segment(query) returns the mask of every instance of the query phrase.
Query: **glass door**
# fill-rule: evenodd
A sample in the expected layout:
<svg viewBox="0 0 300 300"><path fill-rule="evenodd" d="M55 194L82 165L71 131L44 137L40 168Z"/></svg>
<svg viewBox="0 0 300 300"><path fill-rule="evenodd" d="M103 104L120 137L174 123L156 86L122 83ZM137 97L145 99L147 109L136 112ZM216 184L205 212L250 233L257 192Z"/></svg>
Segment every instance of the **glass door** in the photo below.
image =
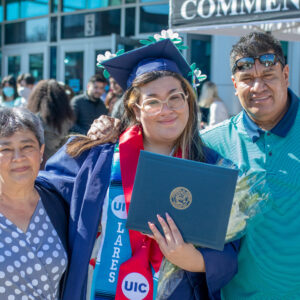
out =
<svg viewBox="0 0 300 300"><path fill-rule="evenodd" d="M18 46L15 45L11 46L3 46L3 59L4 63L2 73L6 75L12 75L16 77L23 73L31 73L35 78L36 82L42 79L48 78L48 48L44 42L43 44L34 44Z"/></svg>

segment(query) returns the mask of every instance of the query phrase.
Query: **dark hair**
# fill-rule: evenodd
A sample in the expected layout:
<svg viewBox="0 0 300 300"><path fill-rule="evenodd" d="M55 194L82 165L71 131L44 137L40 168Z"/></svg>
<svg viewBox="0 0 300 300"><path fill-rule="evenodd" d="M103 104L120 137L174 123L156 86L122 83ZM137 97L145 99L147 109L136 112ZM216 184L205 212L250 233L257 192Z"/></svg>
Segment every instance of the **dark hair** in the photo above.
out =
<svg viewBox="0 0 300 300"><path fill-rule="evenodd" d="M28 130L32 132L36 137L38 141L40 146L44 144L44 133L43 126L40 119L27 109L19 107L13 108L4 107L0 109L0 137L10 137L15 133L20 130Z"/></svg>
<svg viewBox="0 0 300 300"><path fill-rule="evenodd" d="M18 98L18 94L16 84L16 80L14 76L10 75L5 77L4 77L1 82L1 95L4 100L6 100L6 97L4 93L3 92L3 88L4 88L6 83L7 83L14 88L14 99Z"/></svg>
<svg viewBox="0 0 300 300"><path fill-rule="evenodd" d="M99 73L96 74L91 77L90 78L88 82L89 83L101 82L107 84L107 81L103 75Z"/></svg>
<svg viewBox="0 0 300 300"><path fill-rule="evenodd" d="M33 85L35 83L35 79L30 73L26 73L26 75L25 73L23 79L25 83L25 84L29 85Z"/></svg>
<svg viewBox="0 0 300 300"><path fill-rule="evenodd" d="M20 84L24 78L25 74L26 73L21 73L23 74L18 75L17 80L17 84Z"/></svg>
<svg viewBox="0 0 300 300"><path fill-rule="evenodd" d="M183 157L191 160L204 161L203 147L203 143L199 135L198 126L196 95L190 84L179 74L168 71L154 71L152 72L146 73L139 76L134 80L131 87L127 89L123 97L125 112L121 121L121 132L133 125L138 123L137 122L133 109L134 104L138 102L140 95L140 87L150 82L163 77L171 76L179 81L185 94L188 95L189 113L189 118L186 127L181 135L175 143L175 153L180 148L182 149ZM87 137L82 136L74 140L68 145L68 153L72 156L78 156L83 152L101 143L102 142L89 140Z"/></svg>
<svg viewBox="0 0 300 300"><path fill-rule="evenodd" d="M245 57L249 56L252 57L256 56L260 54L266 53L270 50L274 52L279 59L279 61L283 63L283 68L285 64L285 60L283 52L282 47L279 41L272 36L271 33L257 32L252 32L240 38L240 39L235 45L234 44L230 53L230 65L231 71L238 56L239 57Z"/></svg>
<svg viewBox="0 0 300 300"><path fill-rule="evenodd" d="M34 113L39 113L39 115L45 124L47 124L56 129L61 133L62 125L66 119L73 120L73 113L69 101L68 97L65 92L64 88L54 79L48 80L43 80L38 83L31 94L28 100L28 109Z"/></svg>

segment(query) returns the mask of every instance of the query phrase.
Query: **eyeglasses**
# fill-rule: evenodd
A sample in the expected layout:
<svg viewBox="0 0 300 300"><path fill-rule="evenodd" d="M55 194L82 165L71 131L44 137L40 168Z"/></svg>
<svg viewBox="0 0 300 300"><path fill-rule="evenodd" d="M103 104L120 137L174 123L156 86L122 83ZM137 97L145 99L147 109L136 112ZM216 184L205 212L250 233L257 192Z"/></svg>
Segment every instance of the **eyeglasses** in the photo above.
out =
<svg viewBox="0 0 300 300"><path fill-rule="evenodd" d="M167 98L166 100L162 101L156 98L150 98L143 101L141 106L137 104L136 105L137 107L141 109L148 114L154 115L160 113L163 107L163 104L166 103L168 108L171 110L178 110L184 107L186 100L188 96L186 95L182 92L175 92L177 93L170 94Z"/></svg>
<svg viewBox="0 0 300 300"><path fill-rule="evenodd" d="M278 61L284 66L284 64L280 58L275 54L271 53L266 53L268 54L263 54L258 56L252 57L244 57L237 60L234 65L232 69L232 73L234 74L237 70L241 71L243 70L247 70L251 69L254 65L255 63L255 59L259 59L259 62L265 66L266 67L274 66Z"/></svg>

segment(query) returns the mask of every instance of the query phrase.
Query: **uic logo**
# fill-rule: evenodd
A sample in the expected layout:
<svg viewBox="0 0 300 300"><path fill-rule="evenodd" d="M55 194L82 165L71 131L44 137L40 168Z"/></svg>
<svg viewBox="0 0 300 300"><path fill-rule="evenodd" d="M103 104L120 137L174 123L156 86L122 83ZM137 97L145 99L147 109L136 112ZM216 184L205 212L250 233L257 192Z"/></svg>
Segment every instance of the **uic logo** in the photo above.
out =
<svg viewBox="0 0 300 300"><path fill-rule="evenodd" d="M124 195L120 195L116 197L112 200L111 207L112 211L117 218L122 219L126 219L127 217L126 207Z"/></svg>
<svg viewBox="0 0 300 300"><path fill-rule="evenodd" d="M128 299L133 300L140 300L144 299L147 295L149 291L149 284L146 278L142 275L138 273L134 272L129 274L123 279L122 284L122 290L124 294Z"/></svg>

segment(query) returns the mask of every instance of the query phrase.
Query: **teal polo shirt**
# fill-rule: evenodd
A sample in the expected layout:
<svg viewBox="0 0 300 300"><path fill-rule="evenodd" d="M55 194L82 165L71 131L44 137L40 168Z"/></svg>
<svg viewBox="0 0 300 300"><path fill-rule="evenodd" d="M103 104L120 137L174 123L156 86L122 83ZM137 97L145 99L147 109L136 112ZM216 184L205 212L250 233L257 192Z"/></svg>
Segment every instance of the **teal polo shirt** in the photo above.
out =
<svg viewBox="0 0 300 300"><path fill-rule="evenodd" d="M233 161L240 169L240 174L249 177L249 193L258 193L264 199L257 211L257 216L248 222L246 233L241 241L241 246L238 259L238 272L232 280L222 291L222 298L231 300L256 299L267 300L300 299L300 121L299 98L289 89L289 109L279 123L271 131L263 131L249 118L245 111L214 127L201 132L201 136L205 144L223 156Z"/></svg>

